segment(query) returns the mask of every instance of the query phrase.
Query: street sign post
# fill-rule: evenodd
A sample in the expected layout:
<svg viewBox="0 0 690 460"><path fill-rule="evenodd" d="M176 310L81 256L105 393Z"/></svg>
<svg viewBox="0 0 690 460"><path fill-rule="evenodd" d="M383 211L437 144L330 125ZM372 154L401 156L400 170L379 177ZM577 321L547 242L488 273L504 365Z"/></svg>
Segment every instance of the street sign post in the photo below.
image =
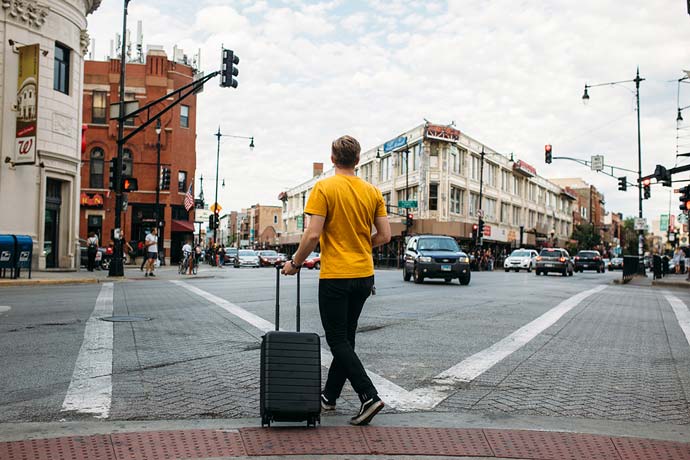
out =
<svg viewBox="0 0 690 460"><path fill-rule="evenodd" d="M687 224L688 222L688 215L684 213L680 213L679 215L678 213L678 223L683 224Z"/></svg>
<svg viewBox="0 0 690 460"><path fill-rule="evenodd" d="M645 230L647 225L646 223L646 219L644 218L638 218L640 217L636 218L635 217L634 230L639 231L643 231Z"/></svg>

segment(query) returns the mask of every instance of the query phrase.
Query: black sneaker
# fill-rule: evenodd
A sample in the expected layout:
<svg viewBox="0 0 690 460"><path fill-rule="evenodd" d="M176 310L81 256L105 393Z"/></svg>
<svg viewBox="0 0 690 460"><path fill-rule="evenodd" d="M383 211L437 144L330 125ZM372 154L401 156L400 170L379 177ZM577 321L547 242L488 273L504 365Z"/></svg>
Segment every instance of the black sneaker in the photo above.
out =
<svg viewBox="0 0 690 460"><path fill-rule="evenodd" d="M325 396L325 395L321 394L321 399L320 397L322 411L334 411L336 408L336 403L333 401L328 400Z"/></svg>
<svg viewBox="0 0 690 460"><path fill-rule="evenodd" d="M148 272L146 272L144 276L147 277L149 276Z"/></svg>
<svg viewBox="0 0 690 460"><path fill-rule="evenodd" d="M378 396L373 396L367 400L362 403L359 413L355 416L351 418L349 423L352 425L368 425L373 418L384 406L384 404Z"/></svg>
<svg viewBox="0 0 690 460"><path fill-rule="evenodd" d="M157 276L153 273L150 273L149 275L150 277L154 277Z"/></svg>

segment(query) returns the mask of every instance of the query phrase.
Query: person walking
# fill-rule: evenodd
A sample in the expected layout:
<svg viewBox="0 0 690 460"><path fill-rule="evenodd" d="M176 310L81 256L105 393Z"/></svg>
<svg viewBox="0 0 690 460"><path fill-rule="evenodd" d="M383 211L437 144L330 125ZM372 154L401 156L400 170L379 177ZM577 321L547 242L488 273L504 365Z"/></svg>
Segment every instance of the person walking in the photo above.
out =
<svg viewBox="0 0 690 460"><path fill-rule="evenodd" d="M95 232L91 232L87 241L87 271L93 272L95 268L95 261L99 243L98 237Z"/></svg>
<svg viewBox="0 0 690 460"><path fill-rule="evenodd" d="M390 241L391 233L384 200L380 190L355 175L355 167L359 161L361 148L357 140L350 136L344 136L333 141L331 149L331 159L335 168L335 175L317 182L310 194L305 210L309 220L299 246L293 257L284 264L282 271L284 275L295 275L309 254L320 244L321 267L318 294L320 317L333 358L321 397L322 410L335 410L336 400L340 397L345 381L349 380L359 397L361 404L359 412L349 420L352 425L366 425L385 406L355 351L355 337L358 320L366 300L370 296L374 282L374 273L372 249ZM377 230L372 237L372 228Z"/></svg>
<svg viewBox="0 0 690 460"><path fill-rule="evenodd" d="M146 236L145 240L145 244L147 252L146 260L147 258L145 277L154 277L155 262L158 257L158 250L157 243L158 239L157 234L157 229L153 228L151 232Z"/></svg>
<svg viewBox="0 0 690 460"><path fill-rule="evenodd" d="M139 240L137 247L137 248L143 259L139 270L143 271L146 264L148 260L147 255L146 248L144 242L140 241Z"/></svg>

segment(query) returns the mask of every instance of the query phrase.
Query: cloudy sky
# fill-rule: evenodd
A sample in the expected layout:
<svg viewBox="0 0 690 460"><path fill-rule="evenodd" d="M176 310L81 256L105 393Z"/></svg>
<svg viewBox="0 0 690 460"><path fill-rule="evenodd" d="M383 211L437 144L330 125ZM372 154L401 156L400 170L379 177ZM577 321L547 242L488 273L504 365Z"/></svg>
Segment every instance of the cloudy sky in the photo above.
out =
<svg viewBox="0 0 690 460"><path fill-rule="evenodd" d="M586 159L602 153L607 164L637 170L637 140L634 83L590 89L590 104L582 105L583 85L633 79L638 65L643 79L640 89L643 174L652 173L656 164L675 166L677 153L690 152L690 108L685 113L686 124L676 124L677 108L690 105L690 84L677 82L690 67L690 21L685 0L561 0L423 1L401 0L270 0L131 0L127 24L135 32L137 20L143 20L144 45L163 45L170 56L175 45L191 56L201 49L203 71L219 69L221 44L240 56L238 89L220 89L215 79L199 97L197 136L197 176L203 175L207 201L213 197L217 127L224 133L255 136L256 150L250 151L246 140L225 138L221 142L220 177L227 185L219 191L219 201L226 211L258 203L276 205L278 192L309 179L313 161L328 163L331 139L346 133L356 136L365 150L423 122L450 123L499 152L512 153L531 164L545 177L582 177L605 193L607 210L637 215L637 191L617 192L617 180L565 160L544 164L544 144L553 144L554 155ZM122 27L122 0L106 0L89 19L89 32L96 40L95 59L105 59L110 41ZM677 196L656 184L644 206L647 217L678 210Z"/></svg>

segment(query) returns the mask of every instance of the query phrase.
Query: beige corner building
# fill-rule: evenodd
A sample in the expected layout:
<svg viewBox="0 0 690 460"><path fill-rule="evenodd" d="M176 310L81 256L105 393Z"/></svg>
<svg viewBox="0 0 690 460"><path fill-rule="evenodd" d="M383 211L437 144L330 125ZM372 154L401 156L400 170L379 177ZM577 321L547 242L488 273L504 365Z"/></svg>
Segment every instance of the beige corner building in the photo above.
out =
<svg viewBox="0 0 690 460"><path fill-rule="evenodd" d="M89 43L86 17L99 7L101 0L1 0L0 5L2 15L0 55L0 143L2 147L0 168L0 234L29 235L33 241L32 267L39 269L78 269L80 261L78 238L82 124L82 94L84 57Z"/></svg>

